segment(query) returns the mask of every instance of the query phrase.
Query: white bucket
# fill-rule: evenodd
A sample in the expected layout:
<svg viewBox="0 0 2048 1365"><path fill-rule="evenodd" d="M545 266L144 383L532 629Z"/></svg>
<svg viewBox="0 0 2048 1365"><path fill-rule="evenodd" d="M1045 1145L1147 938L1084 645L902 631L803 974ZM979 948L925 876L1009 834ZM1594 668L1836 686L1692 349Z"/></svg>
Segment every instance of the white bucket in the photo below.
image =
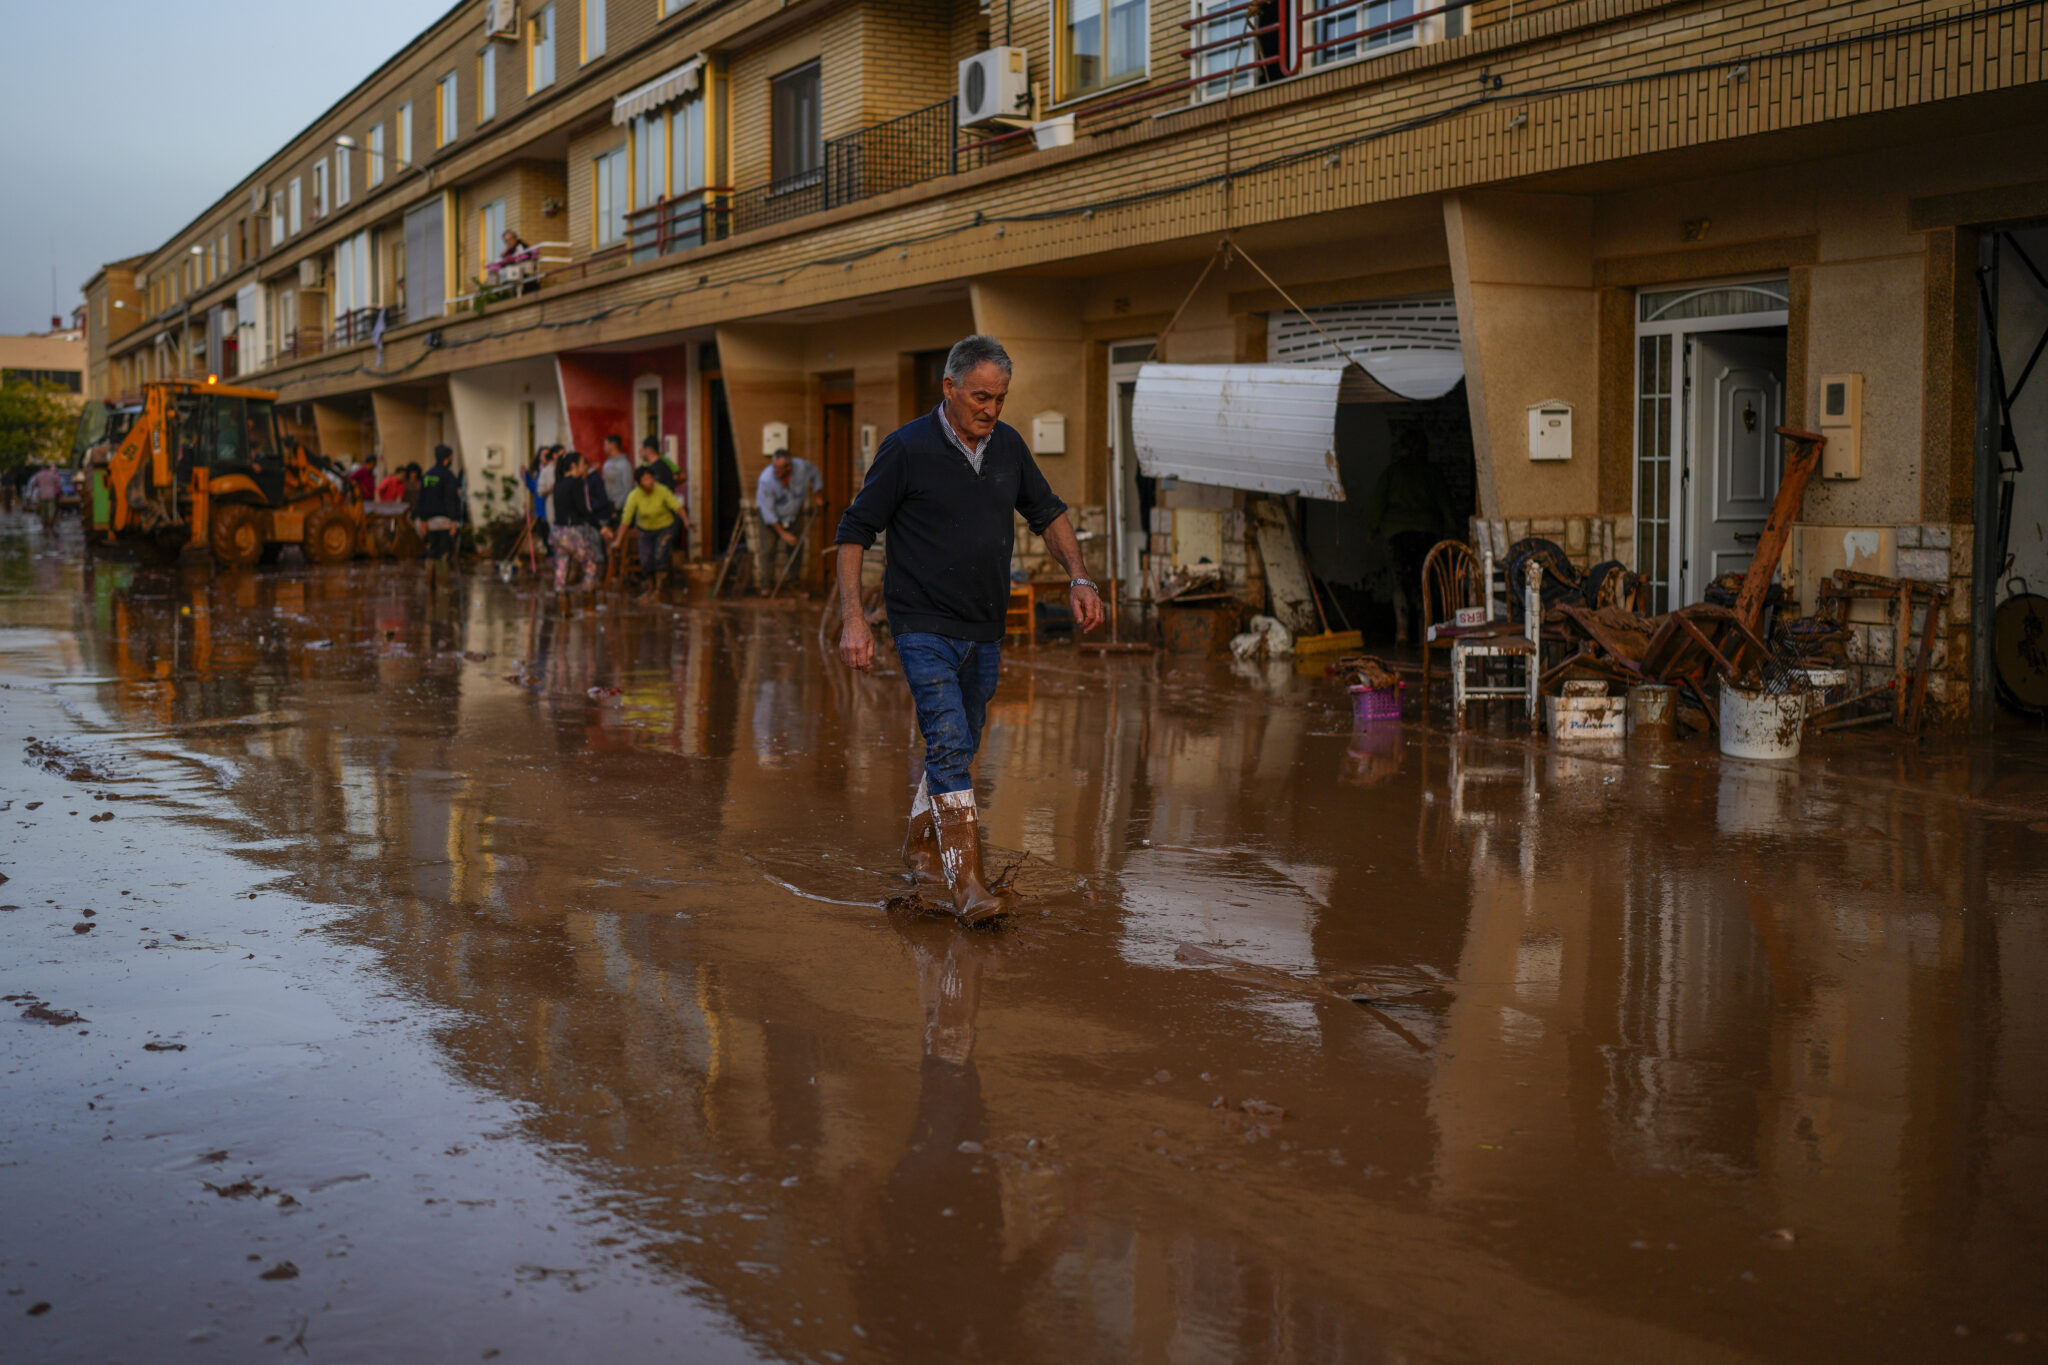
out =
<svg viewBox="0 0 2048 1365"><path fill-rule="evenodd" d="M1805 692L1779 694L1751 693L1732 686L1722 686L1719 698L1720 752L1726 756L1762 760L1791 759L1799 756L1807 702Z"/></svg>
<svg viewBox="0 0 2048 1365"><path fill-rule="evenodd" d="M1048 150L1073 144L1075 134L1075 116L1070 113L1039 121L1031 126L1037 150Z"/></svg>

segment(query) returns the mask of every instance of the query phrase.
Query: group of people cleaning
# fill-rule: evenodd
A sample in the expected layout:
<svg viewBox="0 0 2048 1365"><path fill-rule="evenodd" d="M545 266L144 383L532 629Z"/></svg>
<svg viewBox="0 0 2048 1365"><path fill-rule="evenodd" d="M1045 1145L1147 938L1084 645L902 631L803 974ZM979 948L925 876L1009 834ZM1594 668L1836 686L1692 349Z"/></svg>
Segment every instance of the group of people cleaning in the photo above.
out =
<svg viewBox="0 0 2048 1365"><path fill-rule="evenodd" d="M531 532L538 547L552 556L556 592L566 592L580 570L582 587L595 587L602 578L608 552L622 552L628 532L634 534L637 559L652 595L665 589L679 535L689 528L688 514L677 494L681 475L652 435L641 441L638 464L627 456L623 442L615 434L603 437L603 458L595 463L583 453L554 444L540 448L522 475L532 510Z"/></svg>

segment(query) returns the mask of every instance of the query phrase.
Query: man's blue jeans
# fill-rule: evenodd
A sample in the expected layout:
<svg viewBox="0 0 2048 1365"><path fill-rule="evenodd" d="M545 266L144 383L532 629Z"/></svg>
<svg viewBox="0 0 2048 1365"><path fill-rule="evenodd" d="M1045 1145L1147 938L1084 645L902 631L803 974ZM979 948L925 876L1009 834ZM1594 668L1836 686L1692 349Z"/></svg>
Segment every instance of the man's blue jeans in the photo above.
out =
<svg viewBox="0 0 2048 1365"><path fill-rule="evenodd" d="M999 680L1000 644L970 642L923 631L896 635L894 643L915 703L919 725L927 746L925 760L928 789L932 796L971 789L971 767L977 752L988 705Z"/></svg>

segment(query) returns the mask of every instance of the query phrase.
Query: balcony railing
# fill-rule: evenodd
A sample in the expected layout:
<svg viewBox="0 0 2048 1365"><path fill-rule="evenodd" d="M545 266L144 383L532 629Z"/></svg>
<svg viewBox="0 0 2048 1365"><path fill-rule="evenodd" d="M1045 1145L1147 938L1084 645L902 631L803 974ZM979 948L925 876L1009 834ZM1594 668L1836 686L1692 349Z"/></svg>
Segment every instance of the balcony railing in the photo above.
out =
<svg viewBox="0 0 2048 1365"><path fill-rule="evenodd" d="M691 249L726 237L730 220L728 201L730 191L721 187L712 187L665 199L627 215L627 236L632 261L636 263L679 251Z"/></svg>
<svg viewBox="0 0 2048 1365"><path fill-rule="evenodd" d="M404 323L404 310L401 304L360 308L337 316L330 337L330 346L340 346L368 342L375 338L380 316L385 330L390 330Z"/></svg>
<svg viewBox="0 0 2048 1365"><path fill-rule="evenodd" d="M697 247L736 233L773 225L958 172L964 165L980 163L977 149L961 145L952 98L825 142L819 166L738 193L718 186L661 201L627 216L632 259L637 262Z"/></svg>

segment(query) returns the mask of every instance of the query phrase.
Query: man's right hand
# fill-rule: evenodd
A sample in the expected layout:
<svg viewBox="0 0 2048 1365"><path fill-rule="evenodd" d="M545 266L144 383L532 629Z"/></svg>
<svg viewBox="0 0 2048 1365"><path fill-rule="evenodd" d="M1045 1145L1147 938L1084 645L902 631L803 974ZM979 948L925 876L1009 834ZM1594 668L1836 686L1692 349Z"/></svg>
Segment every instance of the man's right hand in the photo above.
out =
<svg viewBox="0 0 2048 1365"><path fill-rule="evenodd" d="M874 662L875 642L873 631L863 616L856 612L843 615L839 652L843 662L849 667L861 671L870 671Z"/></svg>

